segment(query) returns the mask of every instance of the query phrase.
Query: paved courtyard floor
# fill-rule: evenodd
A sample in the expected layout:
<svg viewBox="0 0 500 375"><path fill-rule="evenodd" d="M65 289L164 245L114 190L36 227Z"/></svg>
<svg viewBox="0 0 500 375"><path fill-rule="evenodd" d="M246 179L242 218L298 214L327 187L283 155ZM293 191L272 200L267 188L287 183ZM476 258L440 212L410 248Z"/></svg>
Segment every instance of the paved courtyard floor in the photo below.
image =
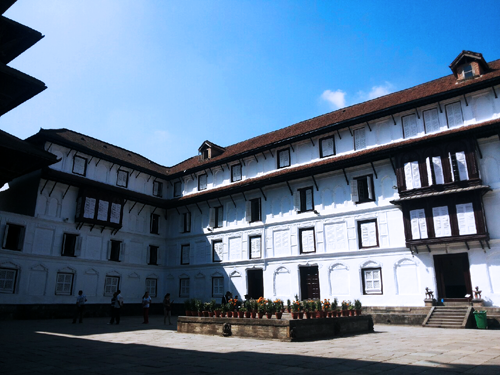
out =
<svg viewBox="0 0 500 375"><path fill-rule="evenodd" d="M455 374L500 374L500 330L454 330L401 326L376 325L374 333L310 342L284 342L176 333L176 325L164 326L162 317L152 316L148 325L141 324L141 317L123 317L120 325L107 325L107 318L88 318L81 324L73 324L68 320L0 321L0 374L92 374L121 375L165 373L170 374L233 374L237 375L254 374Z"/></svg>

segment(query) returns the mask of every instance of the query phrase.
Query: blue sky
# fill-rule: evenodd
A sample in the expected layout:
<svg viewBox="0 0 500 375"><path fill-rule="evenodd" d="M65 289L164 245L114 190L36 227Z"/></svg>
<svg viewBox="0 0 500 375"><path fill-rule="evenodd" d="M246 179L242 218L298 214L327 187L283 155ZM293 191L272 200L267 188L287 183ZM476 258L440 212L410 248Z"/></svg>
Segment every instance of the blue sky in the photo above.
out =
<svg viewBox="0 0 500 375"><path fill-rule="evenodd" d="M463 49L483 53L487 62L500 58L500 1L308 1L74 0L20 0L3 15L41 32L46 37L8 65L44 81L48 89L0 118L0 128L23 139L43 128L68 128L136 152L160 164L171 166L193 156L204 139L225 146L347 106L450 74L448 66Z"/></svg>

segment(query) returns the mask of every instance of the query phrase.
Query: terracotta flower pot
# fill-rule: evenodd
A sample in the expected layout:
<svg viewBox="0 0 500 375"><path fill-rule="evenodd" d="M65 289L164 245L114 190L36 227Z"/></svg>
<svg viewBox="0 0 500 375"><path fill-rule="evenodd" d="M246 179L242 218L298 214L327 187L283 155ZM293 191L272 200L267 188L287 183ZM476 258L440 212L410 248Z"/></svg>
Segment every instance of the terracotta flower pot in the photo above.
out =
<svg viewBox="0 0 500 375"><path fill-rule="evenodd" d="M245 312L241 311L236 312L238 313L238 318L244 318L245 316Z"/></svg>
<svg viewBox="0 0 500 375"><path fill-rule="evenodd" d="M189 310L185 310L185 315L187 316L191 316L191 311Z"/></svg>
<svg viewBox="0 0 500 375"><path fill-rule="evenodd" d="M292 319L298 319L298 312L293 312L291 313L292 315Z"/></svg>
<svg viewBox="0 0 500 375"><path fill-rule="evenodd" d="M263 318L264 313L260 313L259 311L258 316L258 318L261 319Z"/></svg>
<svg viewBox="0 0 500 375"><path fill-rule="evenodd" d="M282 319L282 314L284 313L280 312L276 312L276 318L278 319Z"/></svg>
<svg viewBox="0 0 500 375"><path fill-rule="evenodd" d="M226 314L226 312L221 312L220 315L222 317L226 317L227 312Z"/></svg>
<svg viewBox="0 0 500 375"><path fill-rule="evenodd" d="M347 310L342 310L342 316L345 317L349 315L349 311Z"/></svg>
<svg viewBox="0 0 500 375"><path fill-rule="evenodd" d="M251 316L254 320L256 317L257 313L254 311L251 312Z"/></svg>
<svg viewBox="0 0 500 375"><path fill-rule="evenodd" d="M220 310L216 310L214 311L215 317L220 317L221 311Z"/></svg>
<svg viewBox="0 0 500 375"><path fill-rule="evenodd" d="M355 311L353 310L349 310L349 316L355 316Z"/></svg>
<svg viewBox="0 0 500 375"><path fill-rule="evenodd" d="M357 310L355 310L356 316L360 316L361 314L361 310L359 309Z"/></svg>
<svg viewBox="0 0 500 375"><path fill-rule="evenodd" d="M308 311L306 313L306 317L307 319L311 319L312 317L312 313Z"/></svg>
<svg viewBox="0 0 500 375"><path fill-rule="evenodd" d="M227 313L227 317L230 318L233 316L233 312L232 311L228 311Z"/></svg>
<svg viewBox="0 0 500 375"><path fill-rule="evenodd" d="M197 313L198 317L202 317L203 316L203 312L199 311Z"/></svg>
<svg viewBox="0 0 500 375"><path fill-rule="evenodd" d="M209 312L208 311L204 311L202 312L203 316L204 317L208 317L209 316Z"/></svg>
<svg viewBox="0 0 500 375"><path fill-rule="evenodd" d="M244 313L245 317L246 318L250 318L251 316L251 312L249 311L247 311Z"/></svg>
<svg viewBox="0 0 500 375"><path fill-rule="evenodd" d="M271 313L266 313L267 318L270 319L271 319L273 314Z"/></svg>

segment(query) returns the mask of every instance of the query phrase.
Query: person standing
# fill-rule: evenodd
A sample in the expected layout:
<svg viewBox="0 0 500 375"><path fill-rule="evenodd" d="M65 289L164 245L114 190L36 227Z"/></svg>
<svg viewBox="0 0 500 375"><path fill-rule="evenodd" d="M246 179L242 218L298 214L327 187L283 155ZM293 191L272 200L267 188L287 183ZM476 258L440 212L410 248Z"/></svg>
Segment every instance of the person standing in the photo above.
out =
<svg viewBox="0 0 500 375"><path fill-rule="evenodd" d="M87 300L86 296L84 295L82 290L80 290L77 297L76 298L76 306L75 313L73 319L73 324L76 323L77 318L79 317L79 323L82 323L85 303Z"/></svg>
<svg viewBox="0 0 500 375"><path fill-rule="evenodd" d="M113 324L116 321L117 326L120 322L120 319L121 309L123 306L123 297L121 296L121 292L122 291L118 290L114 293L112 300L111 301L112 310L111 319L109 323L109 324Z"/></svg>
<svg viewBox="0 0 500 375"><path fill-rule="evenodd" d="M149 322L149 309L151 301L151 297L149 296L149 292L146 291L142 299L143 313L143 317L144 319L143 324L148 324Z"/></svg>
<svg viewBox="0 0 500 375"><path fill-rule="evenodd" d="M170 301L170 293L167 293L164 298L163 302L164 312L164 325L166 325L166 321L168 317L168 324L171 325L171 305L172 301Z"/></svg>

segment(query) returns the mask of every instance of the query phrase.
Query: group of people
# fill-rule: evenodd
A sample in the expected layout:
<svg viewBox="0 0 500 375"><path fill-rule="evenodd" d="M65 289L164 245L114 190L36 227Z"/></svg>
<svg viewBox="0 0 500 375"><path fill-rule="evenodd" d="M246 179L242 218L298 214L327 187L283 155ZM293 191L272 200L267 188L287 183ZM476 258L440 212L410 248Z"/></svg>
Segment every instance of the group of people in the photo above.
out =
<svg viewBox="0 0 500 375"><path fill-rule="evenodd" d="M123 306L123 298L119 289L113 295L111 301L111 318L108 324L110 325L115 324L120 324L121 310ZM84 310L87 299L82 290L80 290L76 299L76 307L72 323L76 323L77 319L79 319L79 323L82 323ZM170 293L167 293L164 297L163 301L164 319L164 325L166 325L168 319L168 324L171 325L171 312L173 300L170 300ZM149 310L152 299L148 292L146 291L142 298L143 318L143 324L149 324Z"/></svg>

